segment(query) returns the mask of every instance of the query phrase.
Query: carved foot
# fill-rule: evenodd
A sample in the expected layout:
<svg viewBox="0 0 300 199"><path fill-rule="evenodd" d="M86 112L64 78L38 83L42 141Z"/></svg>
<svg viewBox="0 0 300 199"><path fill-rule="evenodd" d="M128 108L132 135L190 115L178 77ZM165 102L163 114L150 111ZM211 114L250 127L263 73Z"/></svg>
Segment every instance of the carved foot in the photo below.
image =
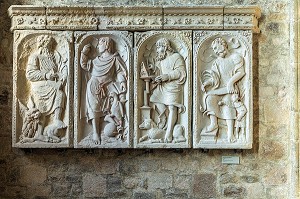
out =
<svg viewBox="0 0 300 199"><path fill-rule="evenodd" d="M233 143L237 141L234 137L228 137L228 141L229 143Z"/></svg>
<svg viewBox="0 0 300 199"><path fill-rule="evenodd" d="M170 136L166 135L164 139L164 142L167 143L171 143L172 141L172 136Z"/></svg>
<svg viewBox="0 0 300 199"><path fill-rule="evenodd" d="M98 133L93 133L92 138L93 143L96 145L100 145L101 143Z"/></svg>
<svg viewBox="0 0 300 199"><path fill-rule="evenodd" d="M211 132L217 129L218 127L218 125L216 124L210 124L210 125L206 127L206 132L208 132L206 133Z"/></svg>

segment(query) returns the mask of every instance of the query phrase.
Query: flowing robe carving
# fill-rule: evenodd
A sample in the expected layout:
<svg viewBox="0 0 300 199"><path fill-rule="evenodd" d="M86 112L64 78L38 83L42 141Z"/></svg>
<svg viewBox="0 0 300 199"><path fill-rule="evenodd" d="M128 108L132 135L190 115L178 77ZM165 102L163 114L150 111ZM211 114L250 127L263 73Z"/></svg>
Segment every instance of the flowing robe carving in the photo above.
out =
<svg viewBox="0 0 300 199"><path fill-rule="evenodd" d="M233 94L229 93L227 89L227 85L231 80L234 75L238 73L245 73L244 68L244 59L240 55L236 54L232 54L224 58L218 57L214 62L212 68L213 73L215 73L213 81L214 83L214 88L208 92L204 97L205 108L204 112L208 115L214 115L219 118L227 120L228 119L236 119L236 111L234 106L218 106L218 102L222 101L226 104L232 104L231 98ZM236 82L234 85L234 89L236 93L239 93L239 89Z"/></svg>
<svg viewBox="0 0 300 199"><path fill-rule="evenodd" d="M185 81L186 77L186 74L185 63L181 55L177 53L173 53L173 54L160 61L159 66L158 66L160 74L168 74L169 76L169 80L160 84L159 83L155 89L154 89L152 94L150 98L150 101L156 103L160 103L166 105L173 105L177 107L182 107L183 105L183 98L182 94L183 90L183 85Z"/></svg>
<svg viewBox="0 0 300 199"><path fill-rule="evenodd" d="M40 52L33 54L29 57L28 65L26 71L26 76L29 81L31 81L31 85L33 93L32 95L33 99L32 99L37 109L42 113L46 115L53 113L55 109L60 108L64 108L65 99L66 97L62 87L66 79L67 73L67 66L63 64L62 59L60 55L56 50L52 55ZM58 74L58 78L54 81L48 80L46 78L46 73Z"/></svg>
<svg viewBox="0 0 300 199"><path fill-rule="evenodd" d="M86 105L82 107L86 107L85 114L88 120L105 116L107 111L110 109L109 102L109 96L111 92L114 92L120 94L119 85L115 83L126 82L126 66L121 58L118 53L115 53L105 59L99 56L92 60L88 60L87 56L83 54L81 56L81 67L86 71L90 71L90 77L87 83L86 90Z"/></svg>

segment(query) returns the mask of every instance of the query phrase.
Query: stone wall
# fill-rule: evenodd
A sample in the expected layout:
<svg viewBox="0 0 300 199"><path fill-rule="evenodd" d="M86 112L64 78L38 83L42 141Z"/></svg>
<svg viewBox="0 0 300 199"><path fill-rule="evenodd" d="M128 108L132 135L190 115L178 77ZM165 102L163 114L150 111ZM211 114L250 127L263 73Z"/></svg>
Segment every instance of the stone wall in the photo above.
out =
<svg viewBox="0 0 300 199"><path fill-rule="evenodd" d="M295 120L297 113L296 87L297 69L293 64L297 62L293 56L295 53L293 40L294 36L290 24L294 15L294 5L288 0L227 0L223 1L215 0L120 0L116 1L100 0L62 0L58 1L36 0L14 0L8 1L0 0L0 22L1 26L0 35L0 142L0 198L131 198L141 198L145 199L164 198L190 198L241 198L284 199L297 198L297 156L297 133ZM215 150L205 151L192 149L176 150L159 149L147 150L128 149L124 150L74 150L40 149L24 150L11 148L12 70L12 34L10 30L10 20L7 14L7 9L14 4L27 5L97 5L101 6L110 5L144 5L148 6L155 5L225 5L229 6L256 5L260 6L262 10L262 16L260 20L261 33L254 36L254 63L253 67L254 81L254 142L253 149L240 151L228 150ZM227 155L239 156L242 162L238 165L225 165L221 163L221 157Z"/></svg>

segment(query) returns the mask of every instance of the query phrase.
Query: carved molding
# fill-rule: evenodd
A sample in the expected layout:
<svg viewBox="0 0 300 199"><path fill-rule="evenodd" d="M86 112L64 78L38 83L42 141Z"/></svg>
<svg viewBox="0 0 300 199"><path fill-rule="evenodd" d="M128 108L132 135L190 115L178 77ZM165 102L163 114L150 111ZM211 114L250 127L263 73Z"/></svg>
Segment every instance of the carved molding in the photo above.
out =
<svg viewBox="0 0 300 199"><path fill-rule="evenodd" d="M12 26L11 30L34 29L63 30L136 30L187 29L191 30L202 29L229 30L234 29L251 30L255 33L259 33L258 22L261 14L259 8L254 6L244 7L201 6L189 7L66 7L52 7L30 6L16 6L14 5L9 8L9 14L12 19Z"/></svg>

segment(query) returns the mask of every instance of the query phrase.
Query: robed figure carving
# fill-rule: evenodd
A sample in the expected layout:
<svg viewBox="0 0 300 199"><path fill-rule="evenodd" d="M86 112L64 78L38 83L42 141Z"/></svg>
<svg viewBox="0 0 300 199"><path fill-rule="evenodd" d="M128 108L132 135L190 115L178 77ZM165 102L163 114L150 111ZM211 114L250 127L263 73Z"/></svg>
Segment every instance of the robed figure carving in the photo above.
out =
<svg viewBox="0 0 300 199"><path fill-rule="evenodd" d="M31 93L26 106L19 102L21 112L23 112L24 120L22 131L21 140L24 142L43 141L48 142L60 142L61 138L58 134L59 130L67 127L63 120L62 120L65 107L66 95L64 89L66 83L68 68L67 70L66 60L63 60L59 52L55 51L56 45L54 38L48 35L41 35L36 38L37 50L29 56L26 71L26 77L31 83Z"/></svg>
<svg viewBox="0 0 300 199"><path fill-rule="evenodd" d="M84 46L81 52L80 63L82 69L88 72L89 78L86 87L86 92L84 108L84 115L87 119L87 122L91 124L93 129L90 136L94 144L99 145L101 142L101 128L104 129L104 134L109 137L119 136L121 131L123 131L124 123L122 121L125 117L123 113L124 103L126 102L127 82L127 73L126 66L124 62L117 52L114 52L114 41L109 37L101 37L97 46L99 54L95 59L89 59L89 55L91 51L92 44L88 44ZM104 121L109 123L105 127L100 125L104 124Z"/></svg>
<svg viewBox="0 0 300 199"><path fill-rule="evenodd" d="M204 93L203 100L203 105L200 110L210 118L210 124L203 129L201 134L204 133L209 133L218 131L218 119L222 119L226 121L227 127L227 134L229 143L237 141L234 135L234 130L235 120L240 121L241 119L236 114L240 112L238 107L245 106L242 104L238 106L238 102L241 96L240 90L238 86L238 82L245 76L244 62L244 58L238 54L229 52L227 42L223 38L219 37L212 42L211 46L216 55L218 56L212 65L211 70L207 70L203 71L202 76L202 84L201 88ZM243 117L245 114L246 110L243 110Z"/></svg>

